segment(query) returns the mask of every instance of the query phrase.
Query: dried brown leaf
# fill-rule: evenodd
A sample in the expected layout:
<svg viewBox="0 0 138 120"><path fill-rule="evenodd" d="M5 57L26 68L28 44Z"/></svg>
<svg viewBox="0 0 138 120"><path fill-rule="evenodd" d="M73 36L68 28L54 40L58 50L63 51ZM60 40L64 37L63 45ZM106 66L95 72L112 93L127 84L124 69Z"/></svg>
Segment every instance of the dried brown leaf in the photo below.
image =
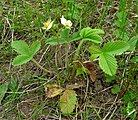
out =
<svg viewBox="0 0 138 120"><path fill-rule="evenodd" d="M49 98L51 98L61 94L64 90L63 88L56 84L47 84L45 87L46 96Z"/></svg>

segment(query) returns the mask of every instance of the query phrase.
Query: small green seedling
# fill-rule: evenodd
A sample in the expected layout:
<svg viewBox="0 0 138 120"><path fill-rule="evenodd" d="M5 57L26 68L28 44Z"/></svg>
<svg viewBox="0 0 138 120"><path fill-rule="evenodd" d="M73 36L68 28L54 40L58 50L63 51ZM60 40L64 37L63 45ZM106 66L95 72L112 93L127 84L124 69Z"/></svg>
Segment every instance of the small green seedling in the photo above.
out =
<svg viewBox="0 0 138 120"><path fill-rule="evenodd" d="M112 89L111 90L112 94L116 94L120 92L120 88L119 85L114 85Z"/></svg>
<svg viewBox="0 0 138 120"><path fill-rule="evenodd" d="M28 61L32 60L37 51L39 50L41 45L40 41L37 41L33 42L33 44L29 47L26 42L22 41L13 41L11 45L12 47L13 48L14 48L16 52L20 54L21 55L18 55L15 59L14 57L13 64L14 66L18 66L28 62Z"/></svg>

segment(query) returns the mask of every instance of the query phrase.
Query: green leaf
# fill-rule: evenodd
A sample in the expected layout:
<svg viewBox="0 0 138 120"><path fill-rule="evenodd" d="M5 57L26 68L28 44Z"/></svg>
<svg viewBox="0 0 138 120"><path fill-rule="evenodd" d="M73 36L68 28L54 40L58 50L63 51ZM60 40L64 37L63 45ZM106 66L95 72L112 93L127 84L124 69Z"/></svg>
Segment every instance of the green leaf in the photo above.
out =
<svg viewBox="0 0 138 120"><path fill-rule="evenodd" d="M116 76L114 75L115 76L110 76L106 74L105 73L106 81L106 82L110 83L115 80Z"/></svg>
<svg viewBox="0 0 138 120"><path fill-rule="evenodd" d="M69 35L70 29L66 28L67 29L64 29L61 33L59 38L55 37L52 37L46 40L46 43L51 45L55 45L62 44L69 42Z"/></svg>
<svg viewBox="0 0 138 120"><path fill-rule="evenodd" d="M52 37L46 40L46 44L55 45L59 44L58 40L59 41L57 38L58 37Z"/></svg>
<svg viewBox="0 0 138 120"><path fill-rule="evenodd" d="M7 92L8 87L8 83L6 83L1 85L0 86L0 103L1 105L1 101L2 101L4 97L6 92Z"/></svg>
<svg viewBox="0 0 138 120"><path fill-rule="evenodd" d="M68 43L69 41L69 34L70 30L71 29L67 28L65 29L61 32L59 40L59 44Z"/></svg>
<svg viewBox="0 0 138 120"><path fill-rule="evenodd" d="M119 85L114 85L112 89L111 90L112 93L115 94L119 92L120 92L120 88Z"/></svg>
<svg viewBox="0 0 138 120"><path fill-rule="evenodd" d="M116 54L121 53L129 49L129 47L130 47L128 43L121 41L116 41L114 42L110 42L106 43L102 49L102 51L107 53L110 54Z"/></svg>
<svg viewBox="0 0 138 120"><path fill-rule="evenodd" d="M102 52L101 48L97 46L93 46L89 47L89 52L92 54L101 54Z"/></svg>
<svg viewBox="0 0 138 120"><path fill-rule="evenodd" d="M80 35L83 39L84 38L90 33L91 29L90 27L86 27L88 28L84 28L80 31Z"/></svg>
<svg viewBox="0 0 138 120"><path fill-rule="evenodd" d="M74 90L65 90L63 94L60 98L60 106L62 113L67 115L71 114L71 111L72 113L74 109L77 102L77 96L76 98L77 95Z"/></svg>
<svg viewBox="0 0 138 120"><path fill-rule="evenodd" d="M70 30L71 29L67 28L63 30L60 35L60 38L67 40L69 38L69 34Z"/></svg>
<svg viewBox="0 0 138 120"><path fill-rule="evenodd" d="M52 37L46 40L46 44L54 45L63 44L67 42L63 40L63 39L55 37Z"/></svg>
<svg viewBox="0 0 138 120"><path fill-rule="evenodd" d="M80 31L76 32L74 32L71 37L71 39L76 39L80 38Z"/></svg>
<svg viewBox="0 0 138 120"><path fill-rule="evenodd" d="M101 36L94 34L92 34L84 38L83 39L83 40L87 40L95 43L101 43L103 40Z"/></svg>
<svg viewBox="0 0 138 120"><path fill-rule="evenodd" d="M102 38L97 34L104 34L104 31L100 29L92 29L89 27L85 28L84 28L80 31L80 35L83 39L84 40L88 40L93 42L98 43L102 42Z"/></svg>
<svg viewBox="0 0 138 120"><path fill-rule="evenodd" d="M92 61L98 57L99 57L99 54L92 54L90 57L91 62Z"/></svg>
<svg viewBox="0 0 138 120"><path fill-rule="evenodd" d="M32 59L32 57L30 57L23 55L18 55L18 56L14 58L13 63L14 66L18 66L23 64L26 63Z"/></svg>
<svg viewBox="0 0 138 120"><path fill-rule="evenodd" d="M81 39L80 32L80 31L73 33L70 39L69 38L69 42L71 42Z"/></svg>
<svg viewBox="0 0 138 120"><path fill-rule="evenodd" d="M34 56L39 49L40 49L41 45L40 41L37 41L33 42L33 43L30 47L30 51L32 56Z"/></svg>
<svg viewBox="0 0 138 120"><path fill-rule="evenodd" d="M92 34L104 34L104 31L100 29L93 29L89 27L85 28L83 28L80 32L80 36L84 38Z"/></svg>
<svg viewBox="0 0 138 120"><path fill-rule="evenodd" d="M107 74L111 76L115 75L116 74L117 64L116 60L114 56L106 53L101 53L103 54L100 54L99 60L99 64L102 70Z"/></svg>
<svg viewBox="0 0 138 120"><path fill-rule="evenodd" d="M91 33L94 34L104 34L104 31L101 29L91 29Z"/></svg>
<svg viewBox="0 0 138 120"><path fill-rule="evenodd" d="M93 55L90 56L90 60L93 60L99 56L102 52L101 48L100 48L97 46L93 46L89 47L89 52Z"/></svg>
<svg viewBox="0 0 138 120"><path fill-rule="evenodd" d="M13 41L11 44L12 48L14 48L16 52L18 52L20 54L24 55L28 55L29 56L30 55L29 50L29 48L26 42L19 40L21 41Z"/></svg>
<svg viewBox="0 0 138 120"><path fill-rule="evenodd" d="M134 51L135 51L136 45L138 41L138 36L135 36L131 38L128 42L128 43L130 46L129 50Z"/></svg>

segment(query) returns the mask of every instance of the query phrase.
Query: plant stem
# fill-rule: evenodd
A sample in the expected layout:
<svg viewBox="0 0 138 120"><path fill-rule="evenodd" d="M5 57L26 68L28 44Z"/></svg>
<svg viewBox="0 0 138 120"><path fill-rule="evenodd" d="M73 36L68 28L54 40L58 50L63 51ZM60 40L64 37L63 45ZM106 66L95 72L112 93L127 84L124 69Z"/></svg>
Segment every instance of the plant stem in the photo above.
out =
<svg viewBox="0 0 138 120"><path fill-rule="evenodd" d="M51 73L53 72L51 71L50 71L41 66L33 57L32 61L40 68L46 72Z"/></svg>
<svg viewBox="0 0 138 120"><path fill-rule="evenodd" d="M84 41L82 39L79 44L75 54L73 62L74 61L76 61L78 56L79 56L80 50L81 47ZM72 81L75 75L75 67L73 67L71 78Z"/></svg>
<svg viewBox="0 0 138 120"><path fill-rule="evenodd" d="M62 58L60 45L59 42L59 38L57 36L58 40L58 59L61 67L62 65L62 59L60 58Z"/></svg>
<svg viewBox="0 0 138 120"><path fill-rule="evenodd" d="M79 56L80 50L81 47L84 41L82 39L79 44L74 57L74 61L76 61L78 56Z"/></svg>
<svg viewBox="0 0 138 120"><path fill-rule="evenodd" d="M68 43L66 43L66 54L65 63L65 67L68 68L68 59L69 47Z"/></svg>

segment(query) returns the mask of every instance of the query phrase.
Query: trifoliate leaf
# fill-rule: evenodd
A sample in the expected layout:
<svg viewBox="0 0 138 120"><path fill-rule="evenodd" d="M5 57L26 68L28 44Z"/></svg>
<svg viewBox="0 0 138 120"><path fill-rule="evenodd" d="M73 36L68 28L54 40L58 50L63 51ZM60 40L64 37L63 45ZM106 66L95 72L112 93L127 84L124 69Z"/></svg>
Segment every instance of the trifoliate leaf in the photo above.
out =
<svg viewBox="0 0 138 120"><path fill-rule="evenodd" d="M35 43L34 41L30 47L30 52L32 56L34 56L38 50L39 50L41 45L40 41L35 41Z"/></svg>
<svg viewBox="0 0 138 120"><path fill-rule="evenodd" d="M115 75L116 74L117 64L116 60L114 56L106 53L101 53L103 54L100 54L99 60L99 64L102 70L107 74L111 76Z"/></svg>
<svg viewBox="0 0 138 120"><path fill-rule="evenodd" d="M65 40L69 38L69 34L70 30L69 28L66 28L61 32L60 37L61 38Z"/></svg>
<svg viewBox="0 0 138 120"><path fill-rule="evenodd" d="M90 60L93 60L99 56L102 52L101 48L100 48L97 46L93 46L89 47L89 52L93 55L90 56Z"/></svg>
<svg viewBox="0 0 138 120"><path fill-rule="evenodd" d="M95 43L101 43L103 39L102 38L102 37L96 34L92 34L84 38L83 39L83 40L87 40Z"/></svg>
<svg viewBox="0 0 138 120"><path fill-rule="evenodd" d="M74 109L77 102L77 96L76 98L77 95L74 90L65 90L63 94L60 98L60 103L59 103L61 110L63 114L68 115L72 113Z"/></svg>
<svg viewBox="0 0 138 120"><path fill-rule="evenodd" d="M80 35L83 39L84 40L88 40L93 42L98 43L102 42L102 37L101 37L97 34L102 34L105 32L103 30L99 29L91 29L90 27L86 27L88 28L85 28L80 31Z"/></svg>
<svg viewBox="0 0 138 120"><path fill-rule="evenodd" d="M57 45L61 43L62 44L61 40L56 37L51 37L46 40L46 44L55 45Z"/></svg>
<svg viewBox="0 0 138 120"><path fill-rule="evenodd" d="M23 64L26 63L32 59L32 57L29 57L25 55L18 55L18 56L14 58L13 63L14 66L18 66Z"/></svg>
<svg viewBox="0 0 138 120"><path fill-rule="evenodd" d="M97 54L98 55L102 53L101 47L100 49L98 46L92 46L90 47L89 48L89 52L92 54Z"/></svg>
<svg viewBox="0 0 138 120"><path fill-rule="evenodd" d="M69 38L69 42L71 42L81 39L80 32L80 31L73 33L70 39Z"/></svg>
<svg viewBox="0 0 138 120"><path fill-rule="evenodd" d="M21 41L13 41L11 44L12 48L14 48L16 52L18 52L20 54L28 56L30 55L29 48L26 42L19 40Z"/></svg>
<svg viewBox="0 0 138 120"><path fill-rule="evenodd" d="M60 33L60 37L59 38L57 37L52 37L46 40L47 45L48 44L55 45L61 44L68 43L70 39L69 38L69 34L70 30L71 29L67 28L65 29Z"/></svg>
<svg viewBox="0 0 138 120"><path fill-rule="evenodd" d="M128 43L123 41L116 41L114 42L110 42L106 43L102 49L103 52L105 53L105 52L109 54L118 54L123 52L129 49L129 47L130 47Z"/></svg>
<svg viewBox="0 0 138 120"><path fill-rule="evenodd" d="M104 34L104 31L101 29L92 29L91 32L93 34Z"/></svg>
<svg viewBox="0 0 138 120"><path fill-rule="evenodd" d="M92 34L96 34L94 35L99 34L104 34L104 31L100 29L93 29L89 27L85 28L83 28L80 32L80 36L84 38L85 38L90 35Z"/></svg>

